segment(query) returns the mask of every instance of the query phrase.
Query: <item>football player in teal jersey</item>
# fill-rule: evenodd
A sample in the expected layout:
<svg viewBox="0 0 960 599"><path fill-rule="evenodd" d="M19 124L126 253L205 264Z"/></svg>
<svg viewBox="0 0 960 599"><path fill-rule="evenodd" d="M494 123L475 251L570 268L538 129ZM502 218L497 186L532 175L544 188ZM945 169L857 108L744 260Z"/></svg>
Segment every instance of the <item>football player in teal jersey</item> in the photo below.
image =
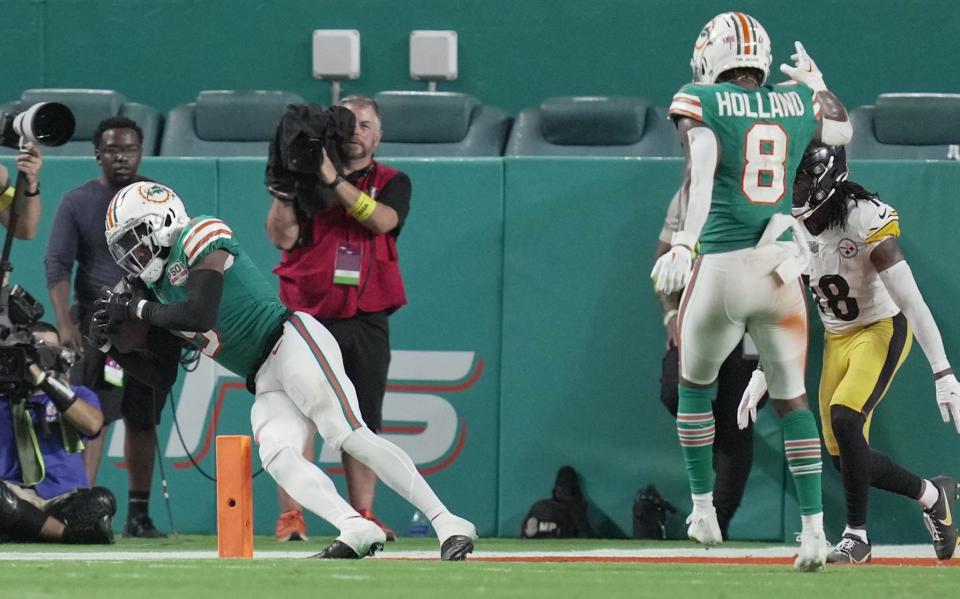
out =
<svg viewBox="0 0 960 599"><path fill-rule="evenodd" d="M689 538L708 545L722 542L713 502L712 454L715 425L711 407L720 365L748 330L758 348L774 408L781 417L787 461L796 485L803 526L795 569L812 572L823 568L827 546L823 531L820 438L803 388L807 325L804 293L799 277L810 251L804 244L777 240L789 229L802 236L801 229L790 216L792 175L812 138L837 146L848 142L853 132L843 105L827 89L819 70L797 41L794 66L782 65L780 69L794 81L784 85L766 85L772 59L770 39L761 24L745 13L731 12L712 18L697 38L691 63L695 79L674 96L670 109L685 151L686 167L681 193L688 207L682 227L673 234L670 250L658 259L651 274L658 292L670 293L685 287L680 306L680 376L677 427L692 494L693 510L687 521ZM697 248L700 254L691 273L692 254Z"/></svg>
<svg viewBox="0 0 960 599"><path fill-rule="evenodd" d="M112 255L120 266L145 282L157 301L109 292L99 303L114 323L134 318L178 334L199 350L243 378L256 396L250 417L263 466L293 499L340 529L336 540L315 557L330 558L360 558L381 549L386 538L381 528L358 514L337 492L332 481L319 467L303 458L302 447L317 432L334 447L346 452L375 471L379 478L429 518L441 543L441 559L462 560L472 551L476 535L474 524L451 513L440 501L403 450L367 429L360 415L353 385L345 374L340 350L330 332L306 313L289 313L223 221L206 215L190 220L179 197L170 188L151 182L137 182L120 190L107 208L106 237Z"/></svg>

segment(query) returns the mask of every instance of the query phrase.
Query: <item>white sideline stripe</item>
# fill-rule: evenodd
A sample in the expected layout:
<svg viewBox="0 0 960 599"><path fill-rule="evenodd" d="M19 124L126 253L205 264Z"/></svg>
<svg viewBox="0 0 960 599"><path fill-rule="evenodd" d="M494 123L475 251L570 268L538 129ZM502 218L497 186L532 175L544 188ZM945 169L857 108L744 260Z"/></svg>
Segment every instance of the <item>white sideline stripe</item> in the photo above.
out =
<svg viewBox="0 0 960 599"><path fill-rule="evenodd" d="M601 549L585 551L521 551L476 551L470 556L478 558L557 558L583 557L616 558L664 557L761 558L787 558L796 555L798 546L775 546L763 548L707 548L693 546L689 548L623 550L619 549ZM0 550L0 561L144 561L217 559L217 551L182 551L148 552L125 551L101 552L21 552ZM873 557L916 558L934 558L933 550L929 544L911 545L873 546ZM371 559L410 559L439 560L438 551L388 551L379 554ZM319 546L309 551L259 551L254 554L255 559L303 559L317 553L323 548Z"/></svg>

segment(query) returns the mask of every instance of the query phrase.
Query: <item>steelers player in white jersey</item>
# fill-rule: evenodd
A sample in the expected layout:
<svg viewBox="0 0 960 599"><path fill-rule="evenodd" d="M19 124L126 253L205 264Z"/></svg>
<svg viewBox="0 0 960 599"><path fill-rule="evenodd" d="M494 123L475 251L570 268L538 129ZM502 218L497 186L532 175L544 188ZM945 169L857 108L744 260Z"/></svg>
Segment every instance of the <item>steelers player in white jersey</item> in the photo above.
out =
<svg viewBox="0 0 960 599"><path fill-rule="evenodd" d="M957 542L957 532L952 523L952 503L957 490L953 479L945 475L923 480L868 445L871 418L908 353L914 335L930 363L936 387L936 397L944 423L951 418L960 433L960 386L948 361L937 325L924 301L898 242L900 227L897 211L861 186L849 180L844 148L814 144L807 149L795 176L793 212L811 235L811 258L807 274L825 330L826 339L819 393L819 401L825 446L841 474L847 506L846 528L840 541L827 558L828 563L869 563L872 551L867 529L868 496L871 486L919 501L925 524L931 534L936 555L941 560L952 558ZM750 393L762 390L762 374L758 374L744 397L739 416L743 426L748 420Z"/></svg>
<svg viewBox="0 0 960 599"><path fill-rule="evenodd" d="M705 25L696 39L691 64L695 80L676 93L669 109L685 151L686 165L682 193L688 207L682 226L671 238L671 248L658 259L651 274L657 292L669 294L685 286L680 306L680 375L677 429L694 507L688 519L688 537L706 545L722 542L713 496L712 458L716 427L712 408L720 365L749 330L770 380L770 401L780 418L787 461L796 489L802 524L799 554L793 565L799 571L821 571L827 554L823 526L820 441L815 419L808 406L804 383L807 328L804 292L799 277L804 266L806 245L779 239L791 227L801 230L791 216L791 180L805 149L813 139L843 145L853 134L845 108L826 87L822 74L798 41L792 65L783 64L779 69L793 80L787 84L766 84L772 60L770 38L757 20L741 12L722 13ZM691 274L692 255L698 247L700 256Z"/></svg>

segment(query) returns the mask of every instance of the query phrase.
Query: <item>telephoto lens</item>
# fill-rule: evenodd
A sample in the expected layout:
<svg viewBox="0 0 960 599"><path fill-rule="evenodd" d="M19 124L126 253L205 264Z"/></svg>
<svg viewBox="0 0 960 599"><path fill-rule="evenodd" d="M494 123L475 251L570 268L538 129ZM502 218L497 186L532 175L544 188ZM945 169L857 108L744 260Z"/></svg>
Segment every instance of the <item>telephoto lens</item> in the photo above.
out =
<svg viewBox="0 0 960 599"><path fill-rule="evenodd" d="M22 144L27 142L47 146L59 146L68 142L72 137L75 130L75 119L73 113L66 105L55 102L41 102L31 106L23 112L8 112L0 113L0 145L13 148L20 148Z"/></svg>

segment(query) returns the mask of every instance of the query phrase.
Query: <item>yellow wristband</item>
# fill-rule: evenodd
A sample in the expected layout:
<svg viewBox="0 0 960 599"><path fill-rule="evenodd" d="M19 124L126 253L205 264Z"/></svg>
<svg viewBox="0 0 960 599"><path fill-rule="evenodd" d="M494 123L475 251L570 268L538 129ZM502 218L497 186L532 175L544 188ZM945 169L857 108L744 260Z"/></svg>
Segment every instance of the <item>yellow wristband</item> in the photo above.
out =
<svg viewBox="0 0 960 599"><path fill-rule="evenodd" d="M9 207L12 203L15 193L15 188L13 185L9 185L6 189L0 196L0 211L4 210Z"/></svg>
<svg viewBox="0 0 960 599"><path fill-rule="evenodd" d="M368 195L362 192L361 193L357 201L348 212L349 215L359 222L363 222L370 218L377 205L376 201Z"/></svg>

